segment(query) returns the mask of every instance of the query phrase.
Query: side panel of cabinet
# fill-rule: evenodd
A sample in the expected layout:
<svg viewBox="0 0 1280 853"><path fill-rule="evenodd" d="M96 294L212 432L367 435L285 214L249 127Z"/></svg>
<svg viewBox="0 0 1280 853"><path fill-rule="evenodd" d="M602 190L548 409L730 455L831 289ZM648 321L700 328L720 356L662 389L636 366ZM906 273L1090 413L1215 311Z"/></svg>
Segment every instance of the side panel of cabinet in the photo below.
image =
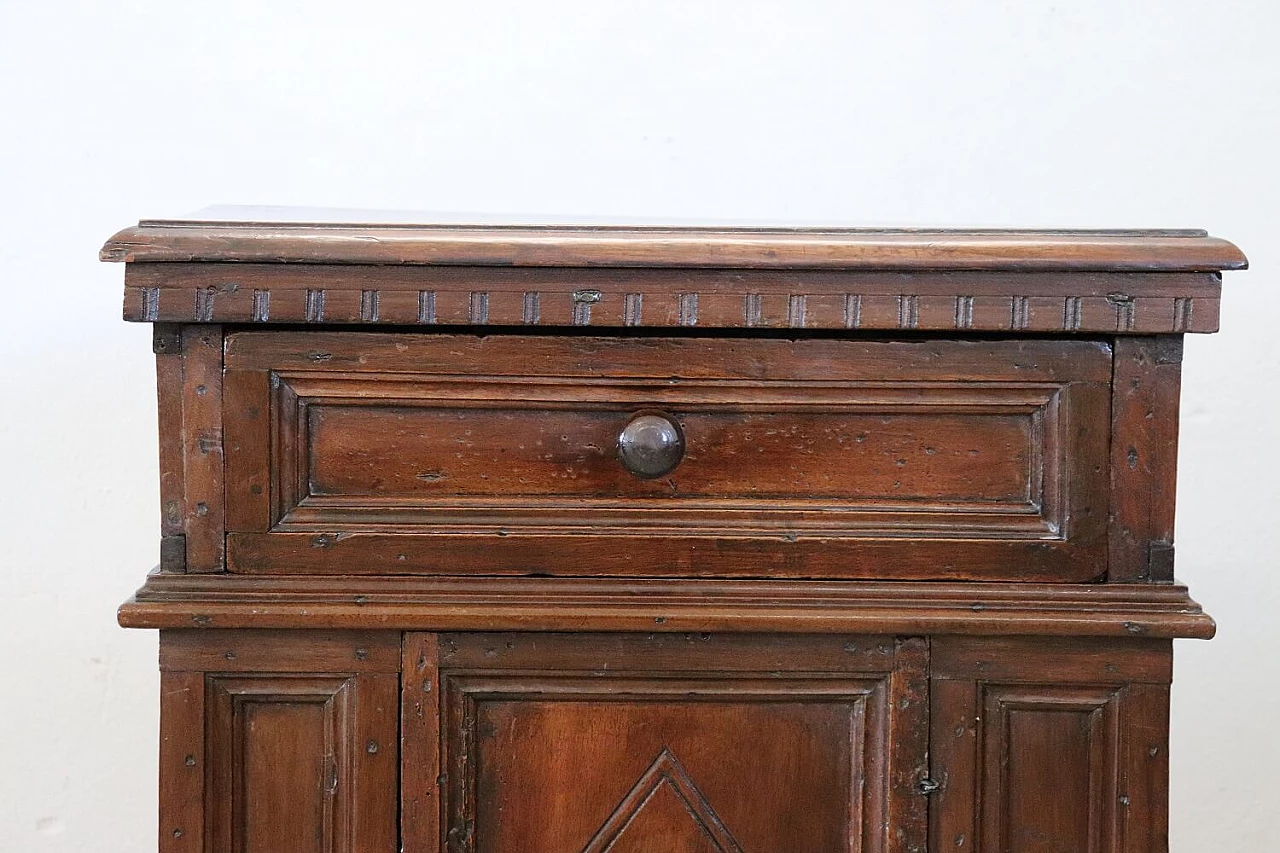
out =
<svg viewBox="0 0 1280 853"><path fill-rule="evenodd" d="M919 639L795 636L442 634L436 652L417 653L415 661L438 660L443 821L415 806L407 786L429 789L434 785L436 731L424 724L414 736L430 743L411 745L409 719L418 712L406 706L405 853L593 853L660 850L664 853L731 853L777 849L797 853L913 853L924 850L927 800L915 789L925 770L927 726L927 643Z"/></svg>
<svg viewBox="0 0 1280 853"><path fill-rule="evenodd" d="M161 522L160 568L165 572L219 572L225 570L224 471L222 416L223 328L203 324L182 326L159 325L155 330L153 345L156 354L159 427Z"/></svg>
<svg viewBox="0 0 1280 853"><path fill-rule="evenodd" d="M162 632L160 851L168 853L392 853L398 848L396 788L398 779L399 635L368 632L330 633L210 630Z"/></svg>
<svg viewBox="0 0 1280 853"><path fill-rule="evenodd" d="M1173 538L1182 344L1181 335L1117 337L1114 347L1112 394L1111 484L1112 504L1110 516L1109 581L1173 582L1174 576L1174 553Z"/></svg>
<svg viewBox="0 0 1280 853"><path fill-rule="evenodd" d="M1167 751L1170 648L1166 641L1068 641L1064 640L943 638L934 642L931 690L931 777L940 784L931 810L931 849L971 850L986 853L1162 853L1167 850Z"/></svg>

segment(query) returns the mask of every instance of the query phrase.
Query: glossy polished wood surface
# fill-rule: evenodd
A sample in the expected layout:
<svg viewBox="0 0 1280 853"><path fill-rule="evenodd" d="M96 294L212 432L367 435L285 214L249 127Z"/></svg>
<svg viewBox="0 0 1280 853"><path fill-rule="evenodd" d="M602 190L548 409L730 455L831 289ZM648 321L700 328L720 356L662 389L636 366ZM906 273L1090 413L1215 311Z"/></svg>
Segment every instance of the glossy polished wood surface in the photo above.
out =
<svg viewBox="0 0 1280 853"><path fill-rule="evenodd" d="M126 262L125 317L155 323L160 439L160 565L118 615L122 626L161 629L160 850L170 853L855 853L1167 853L1170 639L1213 636L1215 624L1174 580L1173 526L1182 333L1217 330L1220 272L1246 263L1235 246L1195 231L1034 232L685 227L419 225L402 217L357 225L233 211L143 224L111 238L102 257ZM632 432L642 421L661 432L662 448Z"/></svg>

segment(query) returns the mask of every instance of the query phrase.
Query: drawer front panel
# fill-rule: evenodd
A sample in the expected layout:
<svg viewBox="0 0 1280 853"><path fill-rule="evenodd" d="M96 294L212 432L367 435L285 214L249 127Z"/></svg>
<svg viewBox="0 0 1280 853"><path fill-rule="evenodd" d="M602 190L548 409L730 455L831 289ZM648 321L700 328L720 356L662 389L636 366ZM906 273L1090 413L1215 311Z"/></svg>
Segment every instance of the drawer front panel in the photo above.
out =
<svg viewBox="0 0 1280 853"><path fill-rule="evenodd" d="M485 574L783 575L801 577L949 577L1085 579L1103 571L1110 350L1091 341L877 341L543 338L245 332L228 338L224 387L230 565L233 570ZM634 415L656 410L679 426L685 455L670 473L649 480L631 473L617 457L618 435Z"/></svg>
<svg viewBox="0 0 1280 853"><path fill-rule="evenodd" d="M618 434L637 402L618 397L611 388L570 410L528 400L528 389L515 385L494 388L491 401L449 399L458 388L427 384L411 390L431 396L417 402L389 387L372 392L394 395L374 405L355 400L308 405L306 434L290 436L303 452L308 493L296 496L297 504L347 506L368 499L400 509L486 499L490 502L555 498L601 502L648 497L669 504L694 499L871 502L881 506L938 504L940 499L975 505L1030 504L1033 499L1032 458L1043 450L1037 422L1050 399L1040 397L981 405L968 396L903 403L890 422L886 417L893 402L874 402L847 394L826 412L793 400L783 409L743 411L740 403L679 405L679 420L690 446L675 472L659 479L638 479L618 463L614 450ZM1023 410L1003 414L1000 404L1019 407ZM905 394L920 395L919 389L901 388ZM337 391L315 388L317 397ZM969 412L946 411L968 405ZM370 446L369 435L382 438ZM705 397L722 389L707 388Z"/></svg>

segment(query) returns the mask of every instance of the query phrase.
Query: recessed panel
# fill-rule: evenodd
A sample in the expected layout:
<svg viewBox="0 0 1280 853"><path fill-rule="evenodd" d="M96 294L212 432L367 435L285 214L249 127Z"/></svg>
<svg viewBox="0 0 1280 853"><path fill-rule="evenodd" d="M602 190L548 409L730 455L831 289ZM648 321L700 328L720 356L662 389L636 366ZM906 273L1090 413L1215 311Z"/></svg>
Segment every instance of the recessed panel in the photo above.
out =
<svg viewBox="0 0 1280 853"><path fill-rule="evenodd" d="M326 739L326 705L317 703L248 702L240 705L238 727L241 743L241 786L235 801L236 813L234 820L239 826L240 850L246 853L289 851L324 853L328 823L325 819L327 793L326 780Z"/></svg>
<svg viewBox="0 0 1280 853"><path fill-rule="evenodd" d="M792 409L756 411L684 404L671 407L671 416L680 424L688 448L676 469L658 481L635 477L616 457L616 440L634 411L615 402L589 402L576 409L510 408L522 388L505 388L511 396L482 405L450 407L446 401L389 401L382 405L317 404L308 407L307 498L322 497L329 508L345 497L354 504L367 497L398 507L466 504L476 498L514 511L516 500L552 497L596 501L647 498L646 508L686 504L690 498L706 502L774 502L799 508L817 500L835 508L865 505L938 507L948 501L971 505L1020 505L1031 511L1042 487L1034 466L1043 443L1036 420L1042 408L1024 403L1022 412L946 412L966 401L940 401L938 412L897 411L881 402L873 412L851 388L842 407L827 411ZM912 387L903 391L927 397L933 389Z"/></svg>
<svg viewBox="0 0 1280 853"><path fill-rule="evenodd" d="M229 567L234 571L378 573L941 578L1084 580L1105 570L1109 348L1090 341L1040 342L543 339L351 334L320 339L280 333L243 333L229 341L227 393ZM678 462L657 477L631 471L617 453L618 438L633 417L657 412L679 436ZM291 341L324 348L289 352Z"/></svg>
<svg viewBox="0 0 1280 853"><path fill-rule="evenodd" d="M465 774L451 801L451 825L474 825L476 853L544 853L658 849L679 853L785 850L803 853L883 850L877 818L886 809L887 716L885 683L872 681L823 685L790 681L771 686L749 679L668 683L646 679L581 681L531 678L516 682L451 680L446 684L460 729L475 735L451 742L449 763L459 762Z"/></svg>
<svg viewBox="0 0 1280 853"><path fill-rule="evenodd" d="M983 848L1014 853L1056 853L1067 850L1083 853L1108 853L1113 850L1116 833L1114 804L1120 765L1118 721L1118 689L1066 687L988 686L985 701L982 812Z"/></svg>

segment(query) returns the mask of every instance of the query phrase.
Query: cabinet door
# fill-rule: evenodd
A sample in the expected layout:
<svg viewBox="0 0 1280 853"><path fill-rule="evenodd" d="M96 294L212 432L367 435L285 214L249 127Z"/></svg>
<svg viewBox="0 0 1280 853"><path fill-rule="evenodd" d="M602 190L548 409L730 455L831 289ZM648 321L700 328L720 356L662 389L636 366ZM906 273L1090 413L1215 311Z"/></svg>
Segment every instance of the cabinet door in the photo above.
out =
<svg viewBox="0 0 1280 853"><path fill-rule="evenodd" d="M447 634L413 636L417 685L406 680L404 853L640 853L738 853L744 851L907 853L925 849L925 799L916 792L926 755L925 641L876 638ZM434 678L439 682L440 714L421 713L421 698ZM443 815L421 808L439 779L442 785Z"/></svg>
<svg viewBox="0 0 1280 853"><path fill-rule="evenodd" d="M168 853L391 853L397 849L396 821L397 739L399 643L397 634L354 632L326 634L212 630L165 632L162 636L160 851Z"/></svg>
<svg viewBox="0 0 1280 853"><path fill-rule="evenodd" d="M939 638L932 644L931 776L939 785L931 815L931 849L1000 853L1165 853L1167 849L1167 775L1168 687L1171 661L1169 641Z"/></svg>

